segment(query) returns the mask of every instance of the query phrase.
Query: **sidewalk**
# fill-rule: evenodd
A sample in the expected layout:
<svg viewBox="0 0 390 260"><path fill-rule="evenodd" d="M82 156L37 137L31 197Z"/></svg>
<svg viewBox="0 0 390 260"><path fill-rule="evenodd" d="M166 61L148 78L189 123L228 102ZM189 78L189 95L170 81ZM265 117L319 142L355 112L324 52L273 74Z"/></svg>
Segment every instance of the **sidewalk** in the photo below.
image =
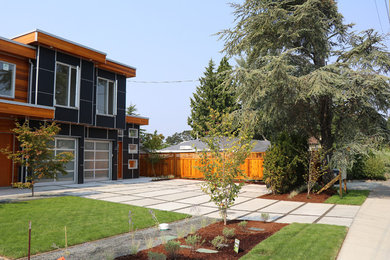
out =
<svg viewBox="0 0 390 260"><path fill-rule="evenodd" d="M390 180L384 182L371 186L372 191L367 199L360 209L352 224L340 251L338 258L340 260L377 259L390 260Z"/></svg>

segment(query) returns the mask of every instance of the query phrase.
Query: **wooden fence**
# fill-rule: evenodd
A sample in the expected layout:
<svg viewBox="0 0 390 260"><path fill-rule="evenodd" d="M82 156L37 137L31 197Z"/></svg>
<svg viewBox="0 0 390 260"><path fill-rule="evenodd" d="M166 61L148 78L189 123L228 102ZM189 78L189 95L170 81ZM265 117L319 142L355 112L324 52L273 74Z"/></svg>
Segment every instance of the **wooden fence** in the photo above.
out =
<svg viewBox="0 0 390 260"><path fill-rule="evenodd" d="M161 155L165 158L158 163L154 166L156 176L164 176L173 175L178 178L203 178L203 174L195 167L200 165L200 161L199 156L195 153L165 153ZM250 180L261 180L263 176L263 159L264 153L258 152L252 152L243 165L240 167ZM148 154L140 154L140 175L143 176L154 177L152 169L152 165L148 162L147 158Z"/></svg>

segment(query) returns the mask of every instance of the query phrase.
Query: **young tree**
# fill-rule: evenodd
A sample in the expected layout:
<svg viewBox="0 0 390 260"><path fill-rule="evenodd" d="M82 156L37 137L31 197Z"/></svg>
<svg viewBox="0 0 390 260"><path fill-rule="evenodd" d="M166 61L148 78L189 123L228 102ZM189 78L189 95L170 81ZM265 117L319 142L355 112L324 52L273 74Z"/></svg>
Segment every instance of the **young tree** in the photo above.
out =
<svg viewBox="0 0 390 260"><path fill-rule="evenodd" d="M16 135L16 137L20 145L20 150L13 152L8 148L0 149L2 153L6 154L8 158L19 164L27 168L28 175L27 179L31 181L32 195L34 197L34 181L41 178L55 178L59 172L60 173L66 175L65 164L73 159L73 153L65 152L55 155L51 149L53 148L51 144L54 140L54 136L59 133L60 129L55 123L41 125L39 129L31 129L27 120L21 125L16 122L16 128L12 130Z"/></svg>
<svg viewBox="0 0 390 260"><path fill-rule="evenodd" d="M313 188L323 175L327 173L329 168L327 163L326 162L326 153L321 149L317 150L315 150L310 152L309 159L309 168L307 173L305 177L307 186L307 198L310 198L310 193Z"/></svg>
<svg viewBox="0 0 390 260"><path fill-rule="evenodd" d="M137 111L136 105L134 104L130 104L127 108L126 113L128 115L132 115L137 116L140 114L136 113Z"/></svg>
<svg viewBox="0 0 390 260"><path fill-rule="evenodd" d="M203 192L209 194L211 199L218 207L221 215L224 221L224 225L226 225L227 219L227 210L232 206L243 184L233 182L240 177L245 177L240 167L251 152L253 145L247 128L238 129L232 125L232 117L228 115L221 115L217 112L212 110L212 120L206 124L210 130L208 136L201 139L207 145L208 149L199 152L200 158L200 166L197 168L203 173L205 181L201 187Z"/></svg>
<svg viewBox="0 0 390 260"><path fill-rule="evenodd" d="M162 134L158 134L156 129L153 134L149 133L145 133L142 138L142 147L146 149L148 154L147 160L151 163L152 167L152 173L155 177L156 175L154 167L158 162L162 160L162 158L161 154L156 151L159 150L165 147L164 144L164 138L165 138Z"/></svg>
<svg viewBox="0 0 390 260"><path fill-rule="evenodd" d="M294 1L248 0L241 4L233 4L237 24L231 29L222 31L219 36L226 41L224 51L229 55L240 55L243 59L240 67L234 72L235 89L244 111L256 111L258 131L269 136L283 131L300 132L317 138L330 158L359 143L362 148L367 144L386 138L388 131L385 126L384 115L390 107L390 78L384 75L390 71L390 54L383 42L383 38L371 29L358 34L349 31L350 25L344 24L342 15L338 12L336 0L302 0Z"/></svg>
<svg viewBox="0 0 390 260"><path fill-rule="evenodd" d="M169 145L175 145L180 143L184 141L194 140L194 139L191 135L191 131L189 130L185 130L182 132L173 134L173 135L166 138L166 143Z"/></svg>
<svg viewBox="0 0 390 260"><path fill-rule="evenodd" d="M220 62L220 63L216 71L214 62L210 59L209 64L204 73L204 77L200 78L200 84L197 88L190 101L191 110L191 114L188 120L188 125L192 127L192 135L195 137L200 137L205 136L208 131L207 122L210 118L211 110L217 111L217 112L222 114L231 112L237 109L237 105L235 96L233 92L231 92L229 85L226 85L226 79L231 76L232 68L225 56Z"/></svg>

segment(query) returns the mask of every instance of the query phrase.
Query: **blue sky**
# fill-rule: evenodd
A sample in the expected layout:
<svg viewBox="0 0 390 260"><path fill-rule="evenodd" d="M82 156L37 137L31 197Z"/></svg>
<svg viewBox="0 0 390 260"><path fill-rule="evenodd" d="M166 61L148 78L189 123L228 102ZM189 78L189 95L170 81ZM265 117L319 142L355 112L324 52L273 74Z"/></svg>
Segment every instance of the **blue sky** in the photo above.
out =
<svg viewBox="0 0 390 260"><path fill-rule="evenodd" d="M107 53L109 58L137 67L137 77L129 80L127 84L127 104L136 104L139 114L150 118L150 125L145 127L149 133L156 130L166 136L189 129L187 118L190 113L190 99L198 83L194 82L165 84L144 84L131 81L160 81L195 80L201 77L210 57L217 62L224 56L220 52L224 43L212 34L233 26L234 18L228 1L216 0L174 0L160 1L156 0L144 1L127 0L95 1L84 0L52 1L22 1L15 0L2 2L2 16L3 24L0 35L9 38L37 28ZM380 20L377 13L374 0L338 0L339 10L344 16L347 23L356 23L355 30L373 28L382 33L389 33L390 27L385 4L387 0L376 0Z"/></svg>

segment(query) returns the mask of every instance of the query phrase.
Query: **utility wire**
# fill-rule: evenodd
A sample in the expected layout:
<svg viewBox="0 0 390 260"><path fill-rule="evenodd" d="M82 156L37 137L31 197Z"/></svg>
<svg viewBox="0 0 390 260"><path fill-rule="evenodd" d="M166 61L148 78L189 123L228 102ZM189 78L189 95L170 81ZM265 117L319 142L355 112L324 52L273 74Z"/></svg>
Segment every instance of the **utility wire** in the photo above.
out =
<svg viewBox="0 0 390 260"><path fill-rule="evenodd" d="M380 26L382 33L384 33L382 25L381 20L378 9L377 2L378 1L374 0L375 5L378 18Z"/></svg>
<svg viewBox="0 0 390 260"><path fill-rule="evenodd" d="M128 82L133 83L151 84L164 84L179 83L192 82L196 82L200 80L197 79L195 80L182 80L166 81L138 81L128 80Z"/></svg>

